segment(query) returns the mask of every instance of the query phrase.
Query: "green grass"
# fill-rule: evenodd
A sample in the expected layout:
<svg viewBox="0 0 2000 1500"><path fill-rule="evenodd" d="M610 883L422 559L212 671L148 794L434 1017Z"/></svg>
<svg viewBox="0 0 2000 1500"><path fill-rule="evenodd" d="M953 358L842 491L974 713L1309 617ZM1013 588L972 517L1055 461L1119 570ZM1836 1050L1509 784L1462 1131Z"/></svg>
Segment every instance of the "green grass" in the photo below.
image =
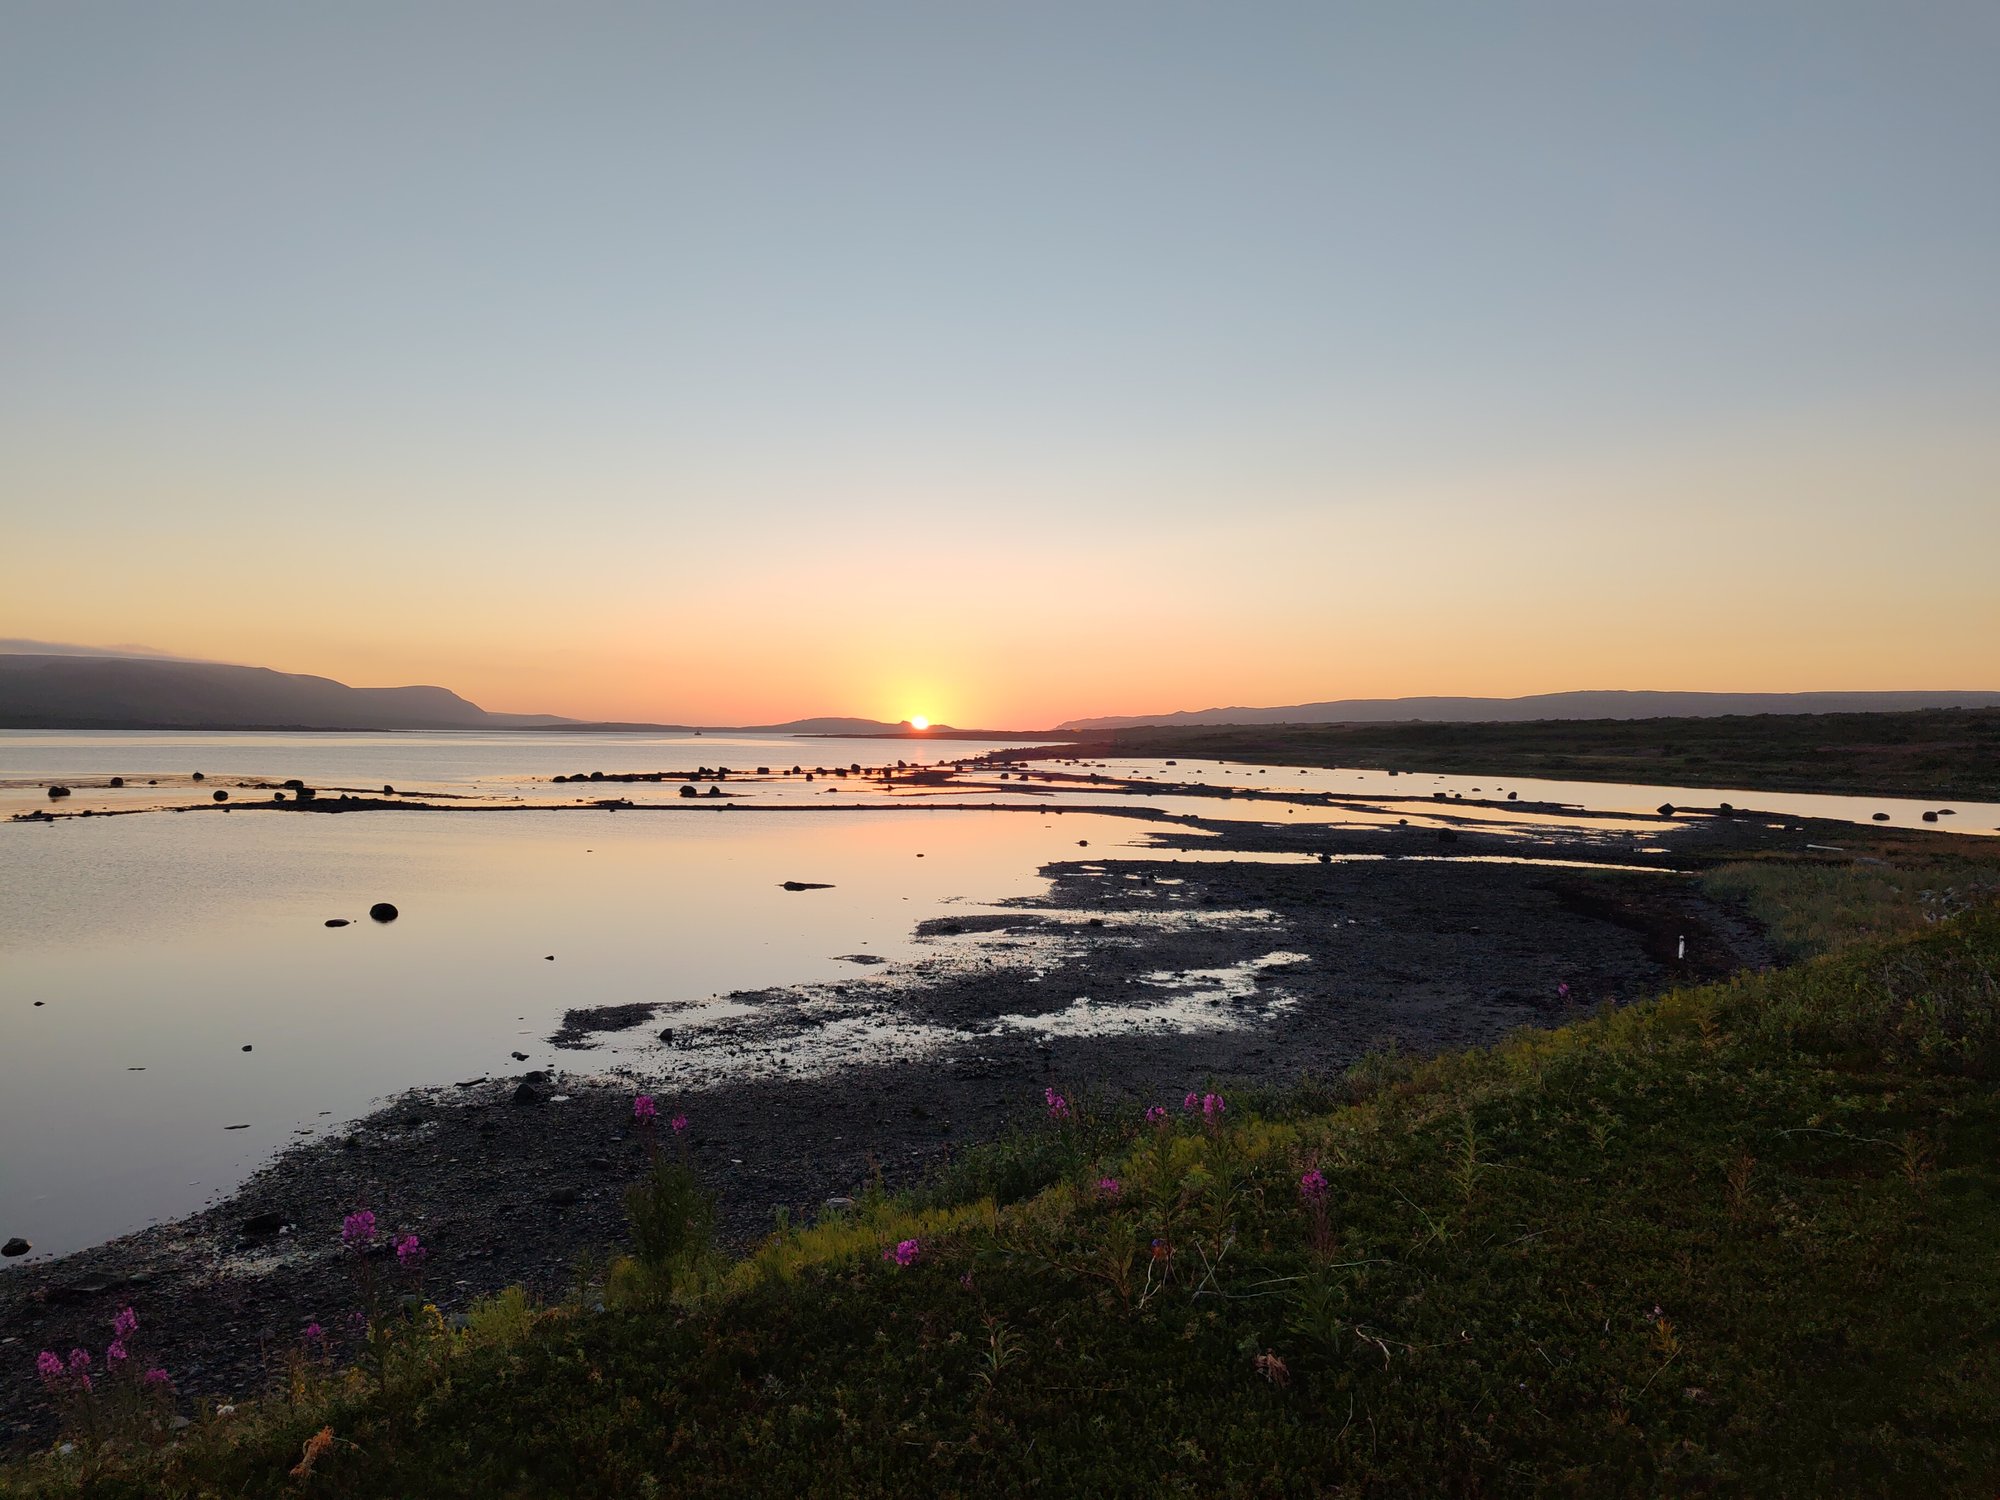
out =
<svg viewBox="0 0 2000 1500"><path fill-rule="evenodd" d="M129 1496L1172 1495L1983 1495L2000 1480L2000 914L1988 907L1778 972L1677 993L1497 1046L1423 1061L1376 1058L1341 1081L1232 1097L1225 1128L1176 1119L1163 1130L1084 1103L1077 1120L996 1142L918 1198L871 1196L848 1215L778 1235L752 1258L685 1276L667 1307L619 1293L549 1309L496 1302L462 1332L417 1332L382 1386L311 1372L257 1411L202 1420L159 1455L46 1458L5 1471L0 1494ZM1330 1180L1328 1238L1317 1238L1296 1184L1309 1165ZM322 1425L333 1439L302 1479L287 1474ZM914 1266L887 1265L881 1249L908 1236L924 1246Z"/></svg>
<svg viewBox="0 0 2000 1500"><path fill-rule="evenodd" d="M2000 892L2000 840L1899 833L1871 834L1856 831L1842 853L1800 856L1790 852L1722 864L1703 874L1700 885L1708 895L1740 906L1762 925L1784 958L1794 960L1831 952L1852 943L1878 940L1924 930L1940 921L1991 902Z"/></svg>

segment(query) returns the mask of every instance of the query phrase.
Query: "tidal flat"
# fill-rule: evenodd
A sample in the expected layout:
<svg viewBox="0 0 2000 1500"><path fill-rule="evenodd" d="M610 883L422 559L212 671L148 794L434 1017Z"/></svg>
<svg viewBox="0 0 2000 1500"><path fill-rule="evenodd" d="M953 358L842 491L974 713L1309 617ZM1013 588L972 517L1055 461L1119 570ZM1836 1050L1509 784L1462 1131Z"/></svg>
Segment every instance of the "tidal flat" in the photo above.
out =
<svg viewBox="0 0 2000 1500"><path fill-rule="evenodd" d="M213 865L181 861L181 884L150 901L127 891L119 920L165 950L139 946L97 980L107 988L146 975L171 950L167 935L213 913L219 892L251 905L246 853L257 839L280 839L288 868L333 872L278 897L245 943L258 962L233 968L204 940L183 973L229 1028L255 1022L277 1038L242 1056L217 1030L206 1051L269 1069L252 1132L225 1135L233 1103L190 1115L190 1139L229 1142L225 1189L194 1209L58 1256L38 1253L0 1277L0 1320L15 1348L68 1347L127 1301L146 1307L156 1351L189 1397L245 1395L313 1322L336 1328L353 1298L337 1228L363 1206L422 1236L432 1258L427 1293L448 1316L476 1298L521 1283L540 1295L569 1286L580 1258L618 1245L625 1187L645 1166L630 1102L642 1090L689 1120L691 1161L718 1193L723 1237L752 1244L782 1214L796 1223L875 1182L907 1187L1036 1111L1044 1089L1139 1103L1337 1074L1370 1052L1430 1053L1492 1040L1775 960L1775 948L1738 902L1706 894L1696 876L1723 863L1810 856L1859 832L1781 812L1597 808L1546 801L1483 782L1447 788L1325 770L1276 784L1241 767L1037 763L1030 777L1015 749L981 749L962 766L718 773L693 767L616 782L617 802L558 799L562 782L463 787L457 802L350 793L352 817L323 818L269 796L112 819L66 809L7 836L121 841L142 830L201 828ZM74 1170L90 1155L143 1158L144 1109L100 1142L78 1127ZM420 851L437 829L472 838L448 863L484 873L468 887L423 867ZM39 1433L43 1415L27 1386L7 1389L0 1410L19 1438ZM205 1023L173 1006L125 1013L134 1028L165 1019L164 1037ZM398 922L366 922L363 893L404 896ZM335 1101L322 1124L299 1095L316 1073ZM90 1024L95 1054L137 1038ZM572 922L551 954L534 923ZM323 925L340 888L352 926ZM688 808L685 787L722 805Z"/></svg>

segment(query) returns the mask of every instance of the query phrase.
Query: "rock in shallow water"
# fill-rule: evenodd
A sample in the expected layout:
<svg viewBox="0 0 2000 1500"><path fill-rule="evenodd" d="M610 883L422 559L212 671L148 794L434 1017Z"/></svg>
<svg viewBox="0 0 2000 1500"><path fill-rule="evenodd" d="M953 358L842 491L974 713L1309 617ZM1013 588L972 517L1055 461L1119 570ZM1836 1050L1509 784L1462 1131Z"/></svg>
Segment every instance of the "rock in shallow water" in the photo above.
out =
<svg viewBox="0 0 2000 1500"><path fill-rule="evenodd" d="M8 1239L0 1249L0 1254L9 1257L17 1257L27 1254L32 1247L28 1241L23 1238L17 1236Z"/></svg>
<svg viewBox="0 0 2000 1500"><path fill-rule="evenodd" d="M386 923L395 921L399 915L398 907L389 902L379 902L370 907L369 916L379 923Z"/></svg>

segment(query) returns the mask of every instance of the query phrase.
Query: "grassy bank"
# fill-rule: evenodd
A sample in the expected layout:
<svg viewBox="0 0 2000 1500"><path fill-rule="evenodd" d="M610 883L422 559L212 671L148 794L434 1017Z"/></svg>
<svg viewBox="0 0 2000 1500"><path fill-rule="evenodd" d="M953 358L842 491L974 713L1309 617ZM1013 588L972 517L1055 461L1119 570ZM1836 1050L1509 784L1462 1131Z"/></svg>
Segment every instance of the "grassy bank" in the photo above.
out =
<svg viewBox="0 0 2000 1500"><path fill-rule="evenodd" d="M0 1492L24 1495L611 1495L1556 1493L1991 1494L2000 1467L2000 913L1988 907L1787 970L1679 993L1497 1047L1420 1062L1374 1058L1345 1079L1271 1095L1227 1094L1218 1113L1169 1099L1164 1122L1074 1099L1035 1129L972 1153L924 1196L869 1200L814 1227L785 1229L745 1262L684 1255L660 1273L626 1261L557 1308L501 1298L457 1331L417 1311L383 1332L378 1363L344 1375L306 1350L289 1362L283 1393L229 1415L204 1414L164 1451L58 1455L5 1471Z"/></svg>
<svg viewBox="0 0 2000 1500"><path fill-rule="evenodd" d="M1139 727L1087 735L1076 746L1024 753L1203 758L1277 765L1308 765L1463 774L1910 797L1948 802L2000 800L2000 709L1879 713L1511 723L1428 723Z"/></svg>

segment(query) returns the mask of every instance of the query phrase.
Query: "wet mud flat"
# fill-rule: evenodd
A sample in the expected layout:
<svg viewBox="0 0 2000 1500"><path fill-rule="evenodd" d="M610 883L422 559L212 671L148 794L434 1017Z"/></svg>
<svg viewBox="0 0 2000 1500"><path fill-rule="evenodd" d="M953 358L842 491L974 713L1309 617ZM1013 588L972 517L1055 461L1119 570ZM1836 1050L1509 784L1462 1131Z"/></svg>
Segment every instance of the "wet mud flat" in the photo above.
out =
<svg viewBox="0 0 2000 1500"><path fill-rule="evenodd" d="M1373 1047L1427 1052L1492 1041L1512 1031L1772 960L1760 934L1740 916L1701 898L1684 872L1606 868L1628 858L1631 839L1600 834L1468 835L1441 845L1432 831L1215 823L1162 830L1145 856L1054 864L1047 897L974 909L918 928L926 956L905 964L856 964L853 982L740 993L708 1006L625 1004L572 1013L516 1076L446 1083L407 1094L334 1137L288 1150L229 1199L197 1215L0 1277L0 1393L0 1441L41 1439L49 1419L29 1373L39 1348L101 1347L113 1312L129 1301L141 1310L148 1357L173 1371L182 1401L253 1394L313 1321L339 1334L357 1299L338 1233L342 1215L365 1205L387 1229L418 1232L429 1251L422 1291L447 1314L514 1282L551 1295L572 1286L578 1257L622 1242L622 1191L642 1170L651 1144L630 1118L636 1090L689 1117L686 1149L719 1198L721 1233L738 1245L758 1238L783 1208L796 1220L880 1173L891 1187L917 1182L956 1151L1034 1116L1047 1083L1144 1105L1208 1083L1278 1082L1340 1071ZM1645 839L1671 868L1771 841L1778 825L1742 818L1703 822Z"/></svg>

